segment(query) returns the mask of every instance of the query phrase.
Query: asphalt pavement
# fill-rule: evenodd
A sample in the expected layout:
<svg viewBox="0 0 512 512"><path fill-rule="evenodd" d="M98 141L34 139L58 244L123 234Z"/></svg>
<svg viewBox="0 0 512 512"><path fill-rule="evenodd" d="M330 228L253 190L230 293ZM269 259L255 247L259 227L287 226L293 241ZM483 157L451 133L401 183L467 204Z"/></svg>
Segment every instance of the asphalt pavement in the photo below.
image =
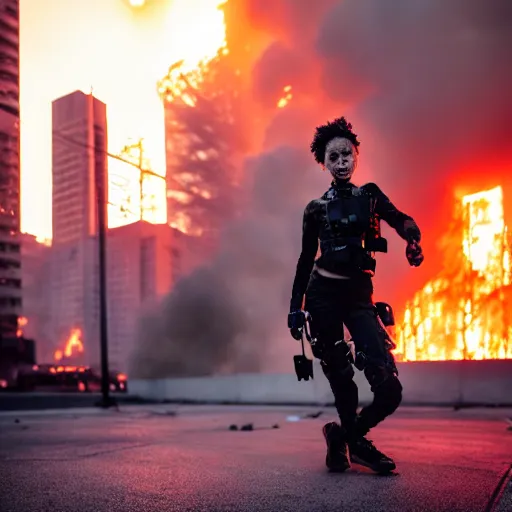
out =
<svg viewBox="0 0 512 512"><path fill-rule="evenodd" d="M325 450L321 430L322 424L336 418L333 408L222 406L134 405L107 410L95 408L37 411L7 411L0 413L0 511L5 512L88 512L175 511L300 512L304 511L497 512L511 511L510 465L512 461L512 433L508 420L512 415L511 409L481 409L459 410L424 408L403 408L370 433L378 448L394 457L398 470L391 476L380 476L356 465L345 474L329 474L324 465Z"/></svg>

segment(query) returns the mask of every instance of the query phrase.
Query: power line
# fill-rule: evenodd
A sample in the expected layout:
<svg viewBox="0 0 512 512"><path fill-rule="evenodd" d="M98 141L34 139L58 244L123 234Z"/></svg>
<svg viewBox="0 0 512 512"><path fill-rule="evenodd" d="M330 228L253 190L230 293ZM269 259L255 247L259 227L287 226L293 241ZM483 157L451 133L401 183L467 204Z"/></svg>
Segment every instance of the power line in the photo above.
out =
<svg viewBox="0 0 512 512"><path fill-rule="evenodd" d="M141 165L133 162L129 160L125 159L118 155L113 154L105 150L102 150L96 147L73 138L62 134L59 130L53 130L52 134L56 136L62 140L71 144L95 151L97 153L103 154L132 166L138 169L141 173L153 176L161 179L165 181L166 177L148 169L144 169Z"/></svg>
<svg viewBox="0 0 512 512"><path fill-rule="evenodd" d="M137 144L125 146L128 149L136 147L139 149L139 162L137 163L94 146L75 139L62 133L62 131L53 129L52 134L56 137L66 143L94 151L96 153L102 154L119 161L127 164L138 169L140 175L139 179L140 199L140 220L143 220L144 213L145 209L143 205L144 193L143 194L144 184L144 177L147 175L155 177L166 181L166 177L143 167L143 157L142 140L141 138ZM125 211L134 214L131 210L126 209Z"/></svg>

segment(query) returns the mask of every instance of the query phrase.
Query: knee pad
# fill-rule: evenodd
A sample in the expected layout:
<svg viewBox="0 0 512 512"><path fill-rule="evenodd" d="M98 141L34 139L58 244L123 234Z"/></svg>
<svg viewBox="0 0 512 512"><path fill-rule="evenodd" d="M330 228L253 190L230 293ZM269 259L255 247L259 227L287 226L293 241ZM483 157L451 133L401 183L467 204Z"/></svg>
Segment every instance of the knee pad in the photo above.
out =
<svg viewBox="0 0 512 512"><path fill-rule="evenodd" d="M364 369L364 374L370 385L372 392L376 392L380 388L384 386L387 390L401 394L402 390L401 384L397 377L397 373L393 366L387 365L382 365L368 364Z"/></svg>
<svg viewBox="0 0 512 512"><path fill-rule="evenodd" d="M337 379L352 380L354 376L354 372L350 357L350 350L347 344L343 340L336 343L334 346L323 352L321 360L321 366L328 380Z"/></svg>
<svg viewBox="0 0 512 512"><path fill-rule="evenodd" d="M383 372L378 373L379 378L374 385L372 383L372 389L376 401L382 409L383 414L386 416L394 412L400 404L402 400L402 386L399 380L395 374L389 372L384 380L382 380Z"/></svg>

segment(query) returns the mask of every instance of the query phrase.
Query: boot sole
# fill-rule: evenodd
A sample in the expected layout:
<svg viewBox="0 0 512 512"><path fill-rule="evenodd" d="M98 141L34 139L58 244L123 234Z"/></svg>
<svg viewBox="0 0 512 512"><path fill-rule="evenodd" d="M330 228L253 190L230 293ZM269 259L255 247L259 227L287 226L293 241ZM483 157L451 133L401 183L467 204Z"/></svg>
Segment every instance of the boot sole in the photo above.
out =
<svg viewBox="0 0 512 512"><path fill-rule="evenodd" d="M352 463L360 465L368 468L379 474L384 474L389 473L396 469L396 466L394 462L378 463L372 464L359 458L356 456L351 456L350 459Z"/></svg>
<svg viewBox="0 0 512 512"><path fill-rule="evenodd" d="M342 473L346 471L351 468L350 464L347 464L342 466L330 465L326 462L326 465L329 471L329 472L336 473Z"/></svg>

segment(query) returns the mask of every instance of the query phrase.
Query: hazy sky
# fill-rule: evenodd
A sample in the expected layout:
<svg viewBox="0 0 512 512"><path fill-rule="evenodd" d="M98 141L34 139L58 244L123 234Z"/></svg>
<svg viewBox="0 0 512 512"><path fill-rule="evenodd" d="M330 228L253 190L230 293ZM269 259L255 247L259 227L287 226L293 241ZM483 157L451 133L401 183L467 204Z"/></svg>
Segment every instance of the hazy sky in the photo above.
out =
<svg viewBox="0 0 512 512"><path fill-rule="evenodd" d="M164 172L164 154L163 113L157 92L157 82L165 73L169 65L181 58L184 51L191 52L197 43L197 30L190 30L192 24L201 23L201 16L192 16L193 11L206 13L205 2L212 4L215 0L153 0L147 9L131 9L126 0L20 0L20 45L22 209L22 230L43 237L51 237L51 101L78 89L88 93L92 86L94 95L107 104L109 131L109 150L115 153L131 138L145 137L149 156L156 171ZM208 27L212 26L212 15L211 10L208 17ZM199 29L204 36L208 29L202 25ZM162 201L164 192L161 181Z"/></svg>

